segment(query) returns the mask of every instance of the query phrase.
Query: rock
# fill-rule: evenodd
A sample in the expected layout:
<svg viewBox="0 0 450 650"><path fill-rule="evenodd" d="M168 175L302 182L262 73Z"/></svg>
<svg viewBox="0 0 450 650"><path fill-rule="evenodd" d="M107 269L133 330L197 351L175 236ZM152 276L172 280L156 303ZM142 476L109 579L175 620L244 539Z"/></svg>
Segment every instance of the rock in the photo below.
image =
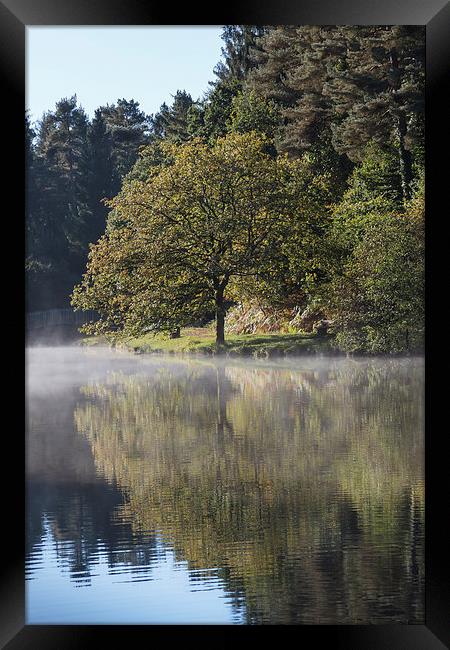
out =
<svg viewBox="0 0 450 650"><path fill-rule="evenodd" d="M328 331L332 324L332 321L323 319L322 320L315 322L312 329L315 334L319 335L323 335L327 334Z"/></svg>

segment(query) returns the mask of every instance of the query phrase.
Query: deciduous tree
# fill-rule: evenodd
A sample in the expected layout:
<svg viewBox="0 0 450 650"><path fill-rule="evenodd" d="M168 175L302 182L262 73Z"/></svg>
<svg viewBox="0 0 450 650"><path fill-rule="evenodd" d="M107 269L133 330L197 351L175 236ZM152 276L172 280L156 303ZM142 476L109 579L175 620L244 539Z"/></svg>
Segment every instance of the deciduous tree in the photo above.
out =
<svg viewBox="0 0 450 650"><path fill-rule="evenodd" d="M103 237L91 251L86 275L72 296L75 307L97 309L103 317L96 327L110 330L115 328L136 332L146 329L167 330L186 325L213 308L216 315L216 341L223 344L227 289L232 278L255 277L261 269L275 265L295 223L297 232L303 227L307 238L314 232L315 212L309 208L314 199L314 188L322 189L323 179L308 173L308 161L289 161L284 155L274 159L265 152L266 139L252 131L246 134L231 134L209 147L197 138L183 145L165 144L164 148L174 163L164 167L144 181L130 181L110 204L122 218L122 227Z"/></svg>

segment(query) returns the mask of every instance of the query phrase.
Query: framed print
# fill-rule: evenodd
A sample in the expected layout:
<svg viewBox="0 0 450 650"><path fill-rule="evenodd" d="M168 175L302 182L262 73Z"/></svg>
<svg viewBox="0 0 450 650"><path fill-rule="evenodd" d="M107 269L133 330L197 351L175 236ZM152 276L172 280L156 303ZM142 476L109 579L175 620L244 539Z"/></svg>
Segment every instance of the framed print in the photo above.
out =
<svg viewBox="0 0 450 650"><path fill-rule="evenodd" d="M447 105L443 97L450 61L450 7L444 0L346 3L304 1L276 6L243 3L205 14L195 5L176 10L152 2L67 3L54 1L2 0L0 47L7 129L5 196L13 199L3 219L18 230L3 241L24 241L25 299L19 309L23 257L5 267L5 306L15 305L7 326L25 348L25 437L18 417L4 436L16 448L3 456L14 469L4 488L6 554L3 567L1 640L4 648L86 648L109 636L122 643L195 637L254 640L253 634L292 634L306 647L319 642L342 649L442 649L450 643L447 520L444 412L437 426L431 419L446 402L437 372L445 343L446 318L432 319L432 292L445 274L442 227L445 220ZM445 290L435 302L445 305Z"/></svg>

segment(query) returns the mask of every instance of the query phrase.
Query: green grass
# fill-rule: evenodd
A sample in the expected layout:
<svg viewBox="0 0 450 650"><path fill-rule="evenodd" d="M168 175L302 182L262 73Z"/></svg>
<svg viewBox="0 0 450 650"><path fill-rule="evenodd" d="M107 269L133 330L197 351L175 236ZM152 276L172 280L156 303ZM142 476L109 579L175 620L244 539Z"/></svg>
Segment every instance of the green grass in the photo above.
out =
<svg viewBox="0 0 450 650"><path fill-rule="evenodd" d="M110 343L105 336L89 336L83 338L76 343L78 343L83 346L89 347L94 346L102 346L106 345L107 347Z"/></svg>
<svg viewBox="0 0 450 650"><path fill-rule="evenodd" d="M115 343L116 348L124 348L139 354L153 353L170 354L186 354L240 356L249 356L261 358L307 354L318 354L325 353L330 354L336 351L333 346L333 339L329 336L319 336L312 334L293 334L287 333L265 334L228 335L224 345L217 346L215 342L215 334L211 328L187 328L182 330L180 339L170 339L162 335L146 334L138 337L118 339ZM84 345L103 344L108 343L105 339L96 341L94 336L84 340Z"/></svg>

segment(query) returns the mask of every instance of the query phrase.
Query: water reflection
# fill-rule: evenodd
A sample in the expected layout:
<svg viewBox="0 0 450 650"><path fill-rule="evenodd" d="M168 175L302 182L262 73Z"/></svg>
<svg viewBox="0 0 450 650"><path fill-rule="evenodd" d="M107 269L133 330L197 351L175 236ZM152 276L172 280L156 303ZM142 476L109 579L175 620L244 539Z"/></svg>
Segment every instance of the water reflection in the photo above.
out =
<svg viewBox="0 0 450 650"><path fill-rule="evenodd" d="M168 584L170 572L154 578L169 555L173 566L186 572L188 588L178 596L180 602L200 594L226 603L228 622L263 623L348 623L423 622L423 531L424 509L423 460L423 364L421 360L299 361L283 364L230 363L85 356L82 367L76 354L65 366L72 379L58 382L59 397L50 391L28 391L31 415L29 449L36 447L28 471L32 484L29 512L30 578L46 568L38 550L51 533L52 545L58 545L60 570L68 569L73 581L91 581L96 567L106 565L109 581L118 575L136 585L136 581L153 579L157 588L148 597L149 609ZM215 621L204 605L202 622ZM63 421L57 427L48 413Z"/></svg>

